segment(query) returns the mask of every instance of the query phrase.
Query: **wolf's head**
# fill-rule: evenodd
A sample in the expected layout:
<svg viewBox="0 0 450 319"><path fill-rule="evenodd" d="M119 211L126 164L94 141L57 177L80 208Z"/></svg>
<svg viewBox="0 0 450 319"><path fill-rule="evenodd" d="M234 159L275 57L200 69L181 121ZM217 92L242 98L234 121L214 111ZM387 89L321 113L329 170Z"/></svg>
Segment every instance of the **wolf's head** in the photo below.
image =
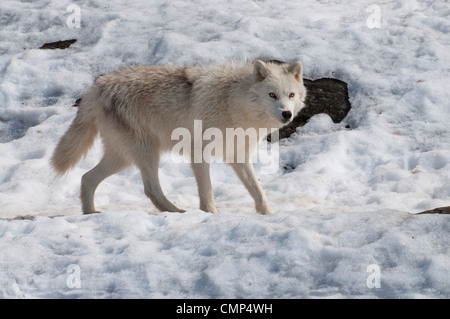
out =
<svg viewBox="0 0 450 319"><path fill-rule="evenodd" d="M266 117L267 124L274 128L283 126L291 121L304 105L304 101L306 94L306 89L303 84L302 71L302 66L301 62L297 62L290 64L284 63L264 62L260 60L256 60L253 67L254 83L251 88L251 92L253 96L253 101L257 103L260 114Z"/></svg>

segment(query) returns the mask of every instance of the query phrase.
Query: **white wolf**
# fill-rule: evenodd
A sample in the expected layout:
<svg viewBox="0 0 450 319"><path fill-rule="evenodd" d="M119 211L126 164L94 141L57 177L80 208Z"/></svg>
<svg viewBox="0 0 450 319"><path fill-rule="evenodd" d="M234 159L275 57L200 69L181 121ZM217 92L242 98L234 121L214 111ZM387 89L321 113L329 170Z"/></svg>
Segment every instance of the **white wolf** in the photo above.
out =
<svg viewBox="0 0 450 319"><path fill-rule="evenodd" d="M125 68L108 75L99 76L86 94L82 97L76 118L60 141L53 155L51 162L58 175L62 175L85 155L99 132L103 142L104 154L99 164L82 176L81 189L82 210L84 214L95 213L94 194L97 187L104 179L134 164L140 169L145 193L160 211L183 212L171 203L162 192L158 176L160 153L171 149L177 143L170 137L174 129L186 127L192 134L195 121L202 120L202 129L216 128L225 133L227 128L257 129L266 128L270 132L290 122L303 105L306 93L303 83L301 61L290 64L257 60L252 63L185 67L175 66L146 66ZM274 213L258 181L250 158L257 145L246 142L243 148L235 146L235 154L245 152L245 162L228 161L255 201L257 213L266 214ZM201 210L217 213L214 201L208 161L196 162L192 161L192 168L197 182ZM257 136L258 143L264 136Z"/></svg>

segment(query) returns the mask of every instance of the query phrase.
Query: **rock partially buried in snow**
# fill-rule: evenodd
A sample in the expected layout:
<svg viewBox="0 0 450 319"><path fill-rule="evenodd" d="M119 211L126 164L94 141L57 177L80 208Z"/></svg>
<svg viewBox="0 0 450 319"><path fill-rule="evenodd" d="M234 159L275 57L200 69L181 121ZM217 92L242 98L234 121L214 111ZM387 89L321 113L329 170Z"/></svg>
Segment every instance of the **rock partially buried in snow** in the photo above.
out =
<svg viewBox="0 0 450 319"><path fill-rule="evenodd" d="M304 83L308 91L305 103L305 107L300 111L299 116L301 116L309 118L316 114L323 113L327 114L330 116L334 123L340 123L346 116L351 109L351 105L349 101L347 83L337 79L331 78L322 78L315 81L304 79Z"/></svg>
<svg viewBox="0 0 450 319"><path fill-rule="evenodd" d="M69 40L59 41L48 43L46 43L39 48L41 49L64 49L68 48L74 43L78 40L76 39L71 39Z"/></svg>
<svg viewBox="0 0 450 319"><path fill-rule="evenodd" d="M450 214L450 206L446 206L448 207L441 207L429 210L427 210L416 214Z"/></svg>

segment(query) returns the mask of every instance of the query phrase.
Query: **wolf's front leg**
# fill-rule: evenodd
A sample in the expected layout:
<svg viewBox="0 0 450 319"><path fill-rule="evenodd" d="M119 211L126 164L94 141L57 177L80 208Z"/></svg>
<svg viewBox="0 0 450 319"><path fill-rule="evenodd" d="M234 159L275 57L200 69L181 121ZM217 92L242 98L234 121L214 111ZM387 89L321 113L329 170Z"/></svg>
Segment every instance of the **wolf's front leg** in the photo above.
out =
<svg viewBox="0 0 450 319"><path fill-rule="evenodd" d="M192 162L191 166L193 170L196 180L198 187L198 191L200 199L200 209L204 211L213 213L217 213L217 210L215 206L212 188L210 177L210 167L209 163L201 162L203 163L196 163Z"/></svg>
<svg viewBox="0 0 450 319"><path fill-rule="evenodd" d="M265 194L258 181L252 164L253 163L247 162L243 163L236 163L230 164L233 168L237 175L245 186L253 198L255 202L257 212L261 214L273 214L273 211L269 204Z"/></svg>

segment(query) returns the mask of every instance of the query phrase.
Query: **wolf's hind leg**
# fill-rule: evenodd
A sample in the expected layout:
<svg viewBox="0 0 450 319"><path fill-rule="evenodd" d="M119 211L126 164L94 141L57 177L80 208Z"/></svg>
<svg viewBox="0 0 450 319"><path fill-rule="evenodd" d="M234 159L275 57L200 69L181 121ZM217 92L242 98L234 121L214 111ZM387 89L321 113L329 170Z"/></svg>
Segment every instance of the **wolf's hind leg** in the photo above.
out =
<svg viewBox="0 0 450 319"><path fill-rule="evenodd" d="M145 152L145 154L141 154L139 163L136 163L140 170L144 186L144 191L146 195L160 211L179 212L183 212L185 211L177 207L168 200L165 196L160 185L158 174L159 164L159 149L156 148L149 151Z"/></svg>
<svg viewBox="0 0 450 319"><path fill-rule="evenodd" d="M92 169L83 175L82 179L81 188L81 193L82 209L84 214L99 213L95 210L94 201L94 194L98 186L103 180L112 175L119 172L129 166L128 162L112 152L105 152L105 153L101 161Z"/></svg>

